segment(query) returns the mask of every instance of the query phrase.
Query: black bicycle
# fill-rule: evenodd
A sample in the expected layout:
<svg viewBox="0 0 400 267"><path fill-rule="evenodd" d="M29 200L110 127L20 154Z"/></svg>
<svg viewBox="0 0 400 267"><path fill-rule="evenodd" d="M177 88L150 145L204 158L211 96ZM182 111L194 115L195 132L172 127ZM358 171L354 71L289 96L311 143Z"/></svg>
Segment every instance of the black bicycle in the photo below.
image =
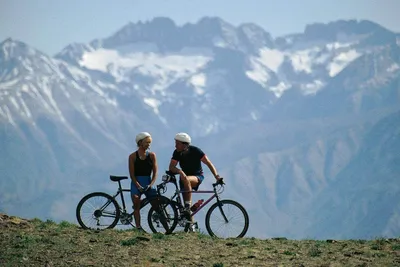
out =
<svg viewBox="0 0 400 267"><path fill-rule="evenodd" d="M118 182L118 190L113 196L103 192L93 192L83 197L78 204L76 210L76 217L80 226L85 229L94 229L98 230L107 229L111 229L117 226L118 224L123 225L128 225L135 227L132 223L133 219L133 211L128 213L123 192L130 192L130 189L123 189L121 185L122 180L128 179L128 176L117 176L111 175L110 180L114 182ZM154 211L152 212L157 215L160 223L159 227L170 228L170 226L166 226L164 211L168 210L166 206L169 204L170 200L163 196L159 195L152 199L145 198L141 200L141 219L146 218L150 208ZM141 226L148 231L146 224L143 223ZM119 195L122 205L116 200ZM156 201L156 205L151 205L151 201ZM159 212L155 211L155 207L159 208Z"/></svg>
<svg viewBox="0 0 400 267"><path fill-rule="evenodd" d="M249 226L249 217L247 212L243 206L234 200L221 200L219 195L223 192L224 186L223 178L212 185L214 190L206 190L190 191L194 193L212 194L211 197L198 206L190 215L195 216L199 211L214 199L217 201L208 209L205 219L206 229L210 236L222 238L236 238L245 236ZM177 180L172 172L166 170L166 174L162 176L162 182L157 187L157 192L161 197L167 190L167 184L172 183L175 187L175 192L173 196L169 198L169 203L164 200L163 213L170 226L170 231L174 231L176 227L183 227L184 231L188 231L190 223L180 194L188 191L179 190ZM152 207L148 213L148 223L150 228L154 233L158 232L161 225L158 213Z"/></svg>

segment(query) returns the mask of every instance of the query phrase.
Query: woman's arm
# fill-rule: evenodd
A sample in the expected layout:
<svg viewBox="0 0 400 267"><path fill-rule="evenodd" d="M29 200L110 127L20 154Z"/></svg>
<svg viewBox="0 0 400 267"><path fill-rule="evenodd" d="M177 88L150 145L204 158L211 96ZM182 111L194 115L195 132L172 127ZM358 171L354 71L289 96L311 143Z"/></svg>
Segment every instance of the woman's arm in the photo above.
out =
<svg viewBox="0 0 400 267"><path fill-rule="evenodd" d="M128 160L129 170L130 176L133 182L136 186L138 188L142 187L141 186L138 182L134 174L134 164L136 157L135 153L131 153Z"/></svg>
<svg viewBox="0 0 400 267"><path fill-rule="evenodd" d="M150 155L151 158L153 163L152 179L150 185L151 186L153 186L156 180L158 172L158 166L156 156L157 155L153 152L151 152Z"/></svg>

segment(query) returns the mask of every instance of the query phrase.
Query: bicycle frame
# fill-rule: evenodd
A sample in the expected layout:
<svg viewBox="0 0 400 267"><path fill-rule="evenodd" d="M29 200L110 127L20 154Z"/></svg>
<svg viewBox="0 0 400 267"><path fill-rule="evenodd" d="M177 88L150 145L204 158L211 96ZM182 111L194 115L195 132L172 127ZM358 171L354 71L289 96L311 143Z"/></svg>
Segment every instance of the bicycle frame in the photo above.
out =
<svg viewBox="0 0 400 267"><path fill-rule="evenodd" d="M116 198L120 195L121 200L122 204L122 208L118 200L117 202L120 207L121 212L123 213L127 213L127 207L125 203L125 198L123 193L126 192L131 192L131 190L122 188L121 182L122 181L118 180L118 188L117 192L113 195L111 196L116 200L117 200ZM150 203L149 199L147 197L143 199L141 201L141 208ZM133 215L133 211L130 213L127 214L132 215Z"/></svg>
<svg viewBox="0 0 400 267"><path fill-rule="evenodd" d="M112 196L115 200L118 195L120 195L121 200L122 204L122 212L125 213L126 213L126 207L125 200L123 192L130 192L130 189L123 189L121 183L121 181L117 181L118 183L118 188L117 192L113 195ZM121 208L121 206L119 207ZM118 201L117 202L118 204Z"/></svg>
<svg viewBox="0 0 400 267"><path fill-rule="evenodd" d="M218 193L214 190L205 190L193 191L195 190L189 191L181 190L177 190L173 198L176 197L176 198L183 207L182 200L180 196L181 192L182 193L190 192L196 194L200 193L207 194L214 194L211 196L200 205L195 211L191 213L191 216L194 216L204 207L215 198L217 198L217 202L219 202L219 197Z"/></svg>
<svg viewBox="0 0 400 267"><path fill-rule="evenodd" d="M181 194L184 193L188 192L196 194L201 194L199 193L208 194L214 194L211 196L204 202L193 212L192 211L191 216L195 215L203 208L215 198L216 198L218 204L220 202L219 198L219 194L217 191L216 187L213 188L213 190L200 190L196 191L194 190L190 191L180 190L178 189L177 180L173 175L167 174L171 177L173 177L172 181L163 181L161 184L157 186L158 188L157 192L158 191L159 193L161 188L165 187L166 184L170 182L171 183L175 186L175 191L174 195L170 198L171 200L176 199L178 204L182 207L184 206L181 198Z"/></svg>

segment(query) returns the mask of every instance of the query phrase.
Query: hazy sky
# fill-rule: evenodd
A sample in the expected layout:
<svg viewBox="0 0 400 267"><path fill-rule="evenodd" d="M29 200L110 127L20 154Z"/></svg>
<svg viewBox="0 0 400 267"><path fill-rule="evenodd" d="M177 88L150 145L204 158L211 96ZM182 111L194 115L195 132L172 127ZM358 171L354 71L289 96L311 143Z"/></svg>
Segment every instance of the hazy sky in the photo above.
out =
<svg viewBox="0 0 400 267"><path fill-rule="evenodd" d="M203 16L217 16L235 25L245 22L252 22L259 25L272 34L273 37L289 33L302 32L306 24L314 22L327 22L340 19L370 19L393 31L400 32L400 0L255 0L126 0L0 0L0 42L9 37L23 41L36 48L51 55L57 52L70 43L75 42L88 42L96 38L108 37L129 22L145 21L157 16L163 16L170 17L179 25L189 22L195 22Z"/></svg>

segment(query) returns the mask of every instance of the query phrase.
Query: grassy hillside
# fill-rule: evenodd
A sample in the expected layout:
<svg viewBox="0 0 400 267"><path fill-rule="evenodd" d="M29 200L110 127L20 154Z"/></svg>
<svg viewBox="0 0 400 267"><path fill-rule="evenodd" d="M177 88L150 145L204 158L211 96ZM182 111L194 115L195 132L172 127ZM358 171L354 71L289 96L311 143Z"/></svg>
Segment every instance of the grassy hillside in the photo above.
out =
<svg viewBox="0 0 400 267"><path fill-rule="evenodd" d="M201 233L179 233L166 236L161 234L140 234L133 230L117 230L91 231L83 230L76 225L67 222L55 223L51 221L42 221L37 219L27 220L16 217L0 214L0 266L150 266L302 266L400 266L400 238L393 239L359 240L287 240L283 238L262 240L253 238L233 239L215 239Z"/></svg>

